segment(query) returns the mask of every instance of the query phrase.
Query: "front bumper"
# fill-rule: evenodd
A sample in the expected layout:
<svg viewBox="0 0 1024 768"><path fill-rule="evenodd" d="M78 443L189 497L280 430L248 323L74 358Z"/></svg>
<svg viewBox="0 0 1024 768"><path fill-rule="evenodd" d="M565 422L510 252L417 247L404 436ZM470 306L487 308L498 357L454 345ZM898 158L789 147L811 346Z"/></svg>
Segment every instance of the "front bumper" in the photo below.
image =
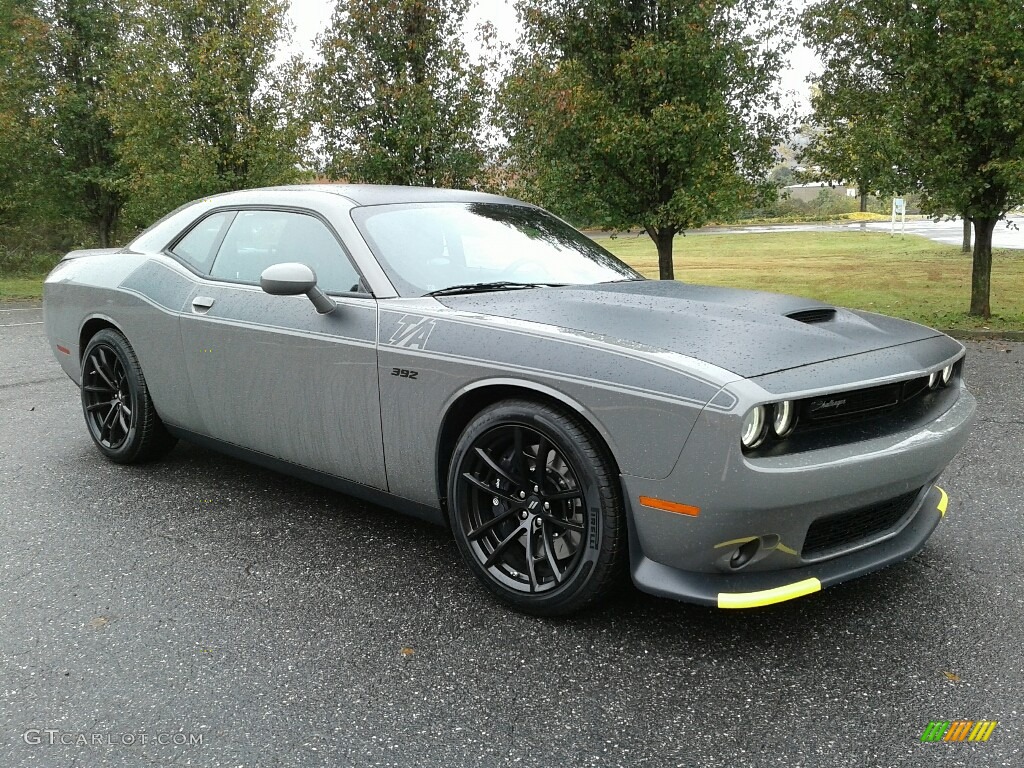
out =
<svg viewBox="0 0 1024 768"><path fill-rule="evenodd" d="M914 517L896 536L850 554L812 565L779 571L765 571L733 574L688 572L662 565L642 556L632 564L633 581L640 590L657 595L722 608L747 608L764 606L797 598L902 561L919 552L946 512L948 500L946 493L936 486L932 486Z"/></svg>
<svg viewBox="0 0 1024 768"><path fill-rule="evenodd" d="M949 393L948 409L925 423L908 424L904 430L821 450L762 458L748 458L739 450L735 423L713 414L698 421L672 475L661 481L622 475L623 487L629 507L631 569L634 582L641 590L690 602L727 607L765 605L800 596L908 558L920 549L937 525L946 504L945 495L932 485L967 440L977 406L971 393L962 387ZM833 522L852 519L855 527L862 511L871 514L898 499L902 506L876 528L828 541ZM682 514L651 507L650 499L673 501L688 513ZM743 547L754 540L752 556L736 561ZM818 540L808 534L817 528ZM819 545L824 530L826 546Z"/></svg>

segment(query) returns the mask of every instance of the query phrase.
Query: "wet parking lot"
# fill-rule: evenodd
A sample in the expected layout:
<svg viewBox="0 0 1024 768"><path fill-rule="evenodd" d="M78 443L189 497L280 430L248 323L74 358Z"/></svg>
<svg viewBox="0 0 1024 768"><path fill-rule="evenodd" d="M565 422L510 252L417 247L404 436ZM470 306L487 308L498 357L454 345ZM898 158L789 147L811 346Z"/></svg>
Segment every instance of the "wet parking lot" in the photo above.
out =
<svg viewBox="0 0 1024 768"><path fill-rule="evenodd" d="M722 612L660 600L628 590L600 610L562 621L519 616L491 602L473 581L444 530L182 443L160 464L126 468L103 461L85 433L77 391L49 354L38 309L0 312L0 766L62 768L104 766L774 766L1021 766L1024 755L1024 343L970 342L966 379L979 400L979 419L969 444L943 476L951 511L924 551L909 562L795 602L750 612ZM934 720L998 721L985 743L921 743L921 733Z"/></svg>

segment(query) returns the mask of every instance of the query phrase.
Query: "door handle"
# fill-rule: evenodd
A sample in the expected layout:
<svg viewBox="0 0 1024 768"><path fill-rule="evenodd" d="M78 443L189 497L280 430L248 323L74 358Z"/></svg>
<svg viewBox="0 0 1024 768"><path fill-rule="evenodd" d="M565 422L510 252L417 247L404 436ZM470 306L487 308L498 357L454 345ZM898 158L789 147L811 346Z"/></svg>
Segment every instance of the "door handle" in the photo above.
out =
<svg viewBox="0 0 1024 768"><path fill-rule="evenodd" d="M198 296L192 300L192 306L194 311L200 313L204 313L212 307L215 301L213 298Z"/></svg>

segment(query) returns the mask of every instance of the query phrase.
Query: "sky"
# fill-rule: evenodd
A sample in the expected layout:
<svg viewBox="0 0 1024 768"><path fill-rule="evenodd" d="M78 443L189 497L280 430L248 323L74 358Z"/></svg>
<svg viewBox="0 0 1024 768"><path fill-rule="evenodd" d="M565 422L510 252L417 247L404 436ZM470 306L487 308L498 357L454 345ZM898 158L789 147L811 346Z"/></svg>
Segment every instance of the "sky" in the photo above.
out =
<svg viewBox="0 0 1024 768"><path fill-rule="evenodd" d="M291 18L295 28L292 50L309 54L312 50L311 42L328 24L334 5L334 0L291 0ZM489 21L495 26L500 41L514 43L518 34L518 24L512 0L477 0L466 23L471 30L478 22ZM782 73L783 90L796 92L799 105L806 106L807 100L806 78L811 72L820 71L820 64L814 54L804 46L798 46L791 52L789 69ZM806 0L798 0L798 5L802 6Z"/></svg>

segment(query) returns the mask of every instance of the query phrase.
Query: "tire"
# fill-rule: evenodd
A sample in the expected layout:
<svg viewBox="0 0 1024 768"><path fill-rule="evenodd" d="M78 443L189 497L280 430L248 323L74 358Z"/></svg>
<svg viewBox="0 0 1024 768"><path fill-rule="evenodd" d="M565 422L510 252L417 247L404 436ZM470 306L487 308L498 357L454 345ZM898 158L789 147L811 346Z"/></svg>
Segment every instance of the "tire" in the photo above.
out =
<svg viewBox="0 0 1024 768"><path fill-rule="evenodd" d="M609 453L577 416L546 405L524 400L506 400L482 410L463 432L456 446L448 474L448 501L451 526L462 556L473 573L495 597L518 610L540 616L564 615L578 611L604 598L621 583L625 571L626 533L621 492ZM543 453L543 465L536 458Z"/></svg>
<svg viewBox="0 0 1024 768"><path fill-rule="evenodd" d="M81 396L86 425L95 444L106 457L114 462L128 464L149 461L163 456L175 445L176 439L168 433L156 412L138 359L127 339L118 331L108 328L97 332L90 340L83 355Z"/></svg>

